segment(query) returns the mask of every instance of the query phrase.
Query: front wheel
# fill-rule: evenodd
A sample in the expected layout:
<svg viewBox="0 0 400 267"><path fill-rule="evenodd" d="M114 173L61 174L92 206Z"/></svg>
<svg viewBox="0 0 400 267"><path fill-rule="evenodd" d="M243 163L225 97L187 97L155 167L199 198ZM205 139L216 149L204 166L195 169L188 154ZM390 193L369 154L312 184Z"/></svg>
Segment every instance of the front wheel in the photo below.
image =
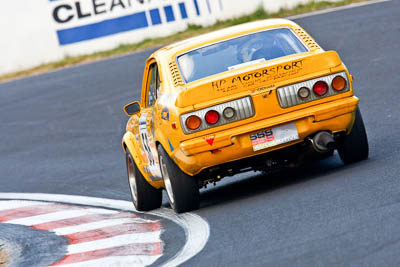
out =
<svg viewBox="0 0 400 267"><path fill-rule="evenodd" d="M199 191L198 182L196 178L188 175L181 171L175 163L168 155L164 149L161 145L158 146L159 162L165 186L171 207L178 213L187 212L193 210L198 209L199 205Z"/></svg>
<svg viewBox="0 0 400 267"><path fill-rule="evenodd" d="M339 155L343 163L347 164L357 162L368 158L369 152L369 148L367 136L364 124L361 113L358 107L357 107L355 120L353 128L350 134L345 136L342 144L338 148Z"/></svg>
<svg viewBox="0 0 400 267"><path fill-rule="evenodd" d="M133 204L138 211L147 211L155 209L160 208L162 201L162 190L154 188L147 182L142 174L137 167L135 163L131 154L127 150L126 155L126 162L128 178L132 199Z"/></svg>

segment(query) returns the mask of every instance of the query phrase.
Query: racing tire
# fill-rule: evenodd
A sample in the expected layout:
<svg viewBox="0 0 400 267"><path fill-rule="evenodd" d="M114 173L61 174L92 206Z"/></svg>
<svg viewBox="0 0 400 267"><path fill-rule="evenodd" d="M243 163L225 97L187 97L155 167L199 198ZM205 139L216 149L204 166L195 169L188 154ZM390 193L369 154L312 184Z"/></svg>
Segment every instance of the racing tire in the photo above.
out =
<svg viewBox="0 0 400 267"><path fill-rule="evenodd" d="M149 211L155 209L160 208L162 203L162 189L157 189L152 186L147 182L142 174L139 170L132 156L128 150L126 153L126 163L128 179L132 200L132 201L137 211Z"/></svg>
<svg viewBox="0 0 400 267"><path fill-rule="evenodd" d="M364 124L361 113L357 106L355 120L353 128L350 134L345 136L342 144L338 148L338 152L340 157L344 164L348 164L356 162L367 159L369 154L369 149L368 140Z"/></svg>
<svg viewBox="0 0 400 267"><path fill-rule="evenodd" d="M161 171L170 205L174 209L176 213L181 213L191 211L199 208L200 196L198 182L196 178L187 174L180 170L173 160L169 157L167 153L161 145L159 145L158 150L159 160Z"/></svg>

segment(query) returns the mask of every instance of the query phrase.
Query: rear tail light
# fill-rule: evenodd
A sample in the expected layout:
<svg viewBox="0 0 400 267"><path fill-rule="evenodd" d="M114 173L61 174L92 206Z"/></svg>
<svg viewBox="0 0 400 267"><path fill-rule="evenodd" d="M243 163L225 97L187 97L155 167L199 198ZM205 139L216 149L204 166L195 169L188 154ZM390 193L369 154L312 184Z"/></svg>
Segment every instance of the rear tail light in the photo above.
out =
<svg viewBox="0 0 400 267"><path fill-rule="evenodd" d="M196 110L189 113L183 114L180 116L180 120L182 127L182 129L185 134L189 134L228 124L247 119L248 118L253 117L255 113L253 104L250 95L245 97L241 98L218 104L205 108Z"/></svg>
<svg viewBox="0 0 400 267"><path fill-rule="evenodd" d="M198 116L194 115L192 115L187 118L185 123L187 128L191 130L195 130L199 128L201 125L201 120Z"/></svg>
<svg viewBox="0 0 400 267"><path fill-rule="evenodd" d="M214 110L211 110L207 112L205 116L205 120L207 123L212 125L217 123L219 121L220 117L219 113L218 112Z"/></svg>
<svg viewBox="0 0 400 267"><path fill-rule="evenodd" d="M223 114L224 118L228 120L229 120L235 117L236 113L235 109L232 108L232 107L228 107L224 109Z"/></svg>
<svg viewBox="0 0 400 267"><path fill-rule="evenodd" d="M301 99L305 99L309 97L310 95L310 89L306 87L303 87L299 89L298 94L298 95Z"/></svg>
<svg viewBox="0 0 400 267"><path fill-rule="evenodd" d="M300 105L310 102L319 100L323 98L335 96L350 91L350 81L347 73L343 71L343 72L336 73L320 77L281 87L277 89L277 93L280 106L283 108L288 108L293 106Z"/></svg>
<svg viewBox="0 0 400 267"><path fill-rule="evenodd" d="M336 76L332 81L331 85L333 89L337 91L341 91L345 89L347 87L347 83L345 79L341 76Z"/></svg>
<svg viewBox="0 0 400 267"><path fill-rule="evenodd" d="M328 91L328 86L326 82L322 81L318 81L314 84L313 89L314 93L318 96L322 96L326 94Z"/></svg>

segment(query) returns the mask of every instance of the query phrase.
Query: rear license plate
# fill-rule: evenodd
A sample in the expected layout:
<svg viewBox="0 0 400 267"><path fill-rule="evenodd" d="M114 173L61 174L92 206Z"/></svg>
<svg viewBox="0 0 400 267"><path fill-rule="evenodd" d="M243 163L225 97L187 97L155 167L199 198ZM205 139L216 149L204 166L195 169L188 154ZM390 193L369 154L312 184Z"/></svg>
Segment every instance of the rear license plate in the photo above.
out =
<svg viewBox="0 0 400 267"><path fill-rule="evenodd" d="M275 146L293 141L299 139L297 128L295 123L292 123L278 127L261 131L255 134L250 135L251 143L252 141L253 151L256 151Z"/></svg>

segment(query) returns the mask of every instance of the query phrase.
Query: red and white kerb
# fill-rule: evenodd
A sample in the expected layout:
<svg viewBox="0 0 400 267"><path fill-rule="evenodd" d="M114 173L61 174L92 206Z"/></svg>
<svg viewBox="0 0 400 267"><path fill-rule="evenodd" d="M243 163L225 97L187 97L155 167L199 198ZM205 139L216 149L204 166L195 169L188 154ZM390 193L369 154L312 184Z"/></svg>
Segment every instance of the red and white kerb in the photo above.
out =
<svg viewBox="0 0 400 267"><path fill-rule="evenodd" d="M51 266L89 266L93 265L100 266L126 266L139 265L144 266L152 264L163 254L163 244L160 238L163 227L159 221L148 220L140 218L133 213L101 208L94 208L75 205L61 204L48 202L11 200L0 200L0 223L24 225L35 229L53 232L58 235L66 237L69 241L68 252L62 260L56 262Z"/></svg>

